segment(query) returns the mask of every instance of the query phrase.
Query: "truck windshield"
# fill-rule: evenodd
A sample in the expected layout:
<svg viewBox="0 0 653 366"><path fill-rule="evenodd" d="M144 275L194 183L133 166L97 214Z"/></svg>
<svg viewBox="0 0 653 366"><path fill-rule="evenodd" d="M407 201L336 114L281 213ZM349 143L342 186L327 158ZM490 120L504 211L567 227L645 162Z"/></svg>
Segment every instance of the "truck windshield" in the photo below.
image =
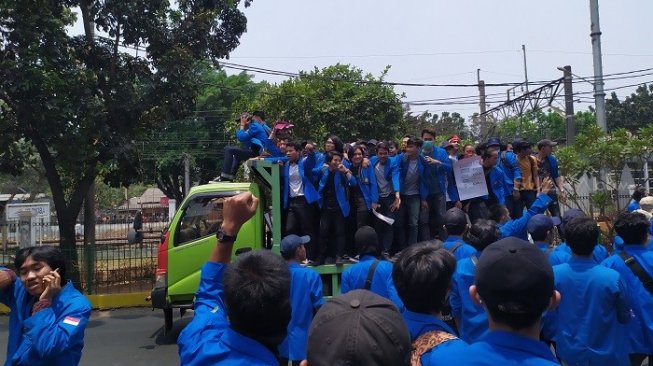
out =
<svg viewBox="0 0 653 366"><path fill-rule="evenodd" d="M174 242L176 246L187 244L197 239L213 235L218 231L223 219L222 212L224 200L228 197L232 196L238 192L224 192L218 194L204 195L196 197L188 201L186 206L182 208L182 214Z"/></svg>

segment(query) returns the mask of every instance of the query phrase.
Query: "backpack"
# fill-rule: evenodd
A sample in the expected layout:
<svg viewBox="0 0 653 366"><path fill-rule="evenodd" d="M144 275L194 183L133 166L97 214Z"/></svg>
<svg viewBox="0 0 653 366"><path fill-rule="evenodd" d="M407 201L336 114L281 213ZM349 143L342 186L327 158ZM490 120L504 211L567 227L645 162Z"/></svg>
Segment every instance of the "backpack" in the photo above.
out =
<svg viewBox="0 0 653 366"><path fill-rule="evenodd" d="M421 356L441 344L451 340L459 339L456 336L444 331L440 331L436 330L425 333L418 337L411 345L412 350L411 353L411 366L421 366Z"/></svg>

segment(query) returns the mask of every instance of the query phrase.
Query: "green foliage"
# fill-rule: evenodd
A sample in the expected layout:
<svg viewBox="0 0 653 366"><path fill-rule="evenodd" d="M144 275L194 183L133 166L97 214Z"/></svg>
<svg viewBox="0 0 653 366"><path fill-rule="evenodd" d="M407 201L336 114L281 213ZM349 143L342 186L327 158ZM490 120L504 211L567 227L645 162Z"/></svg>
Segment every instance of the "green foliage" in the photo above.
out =
<svg viewBox="0 0 653 366"><path fill-rule="evenodd" d="M4 172L19 173L23 166L12 144L21 139L34 147L40 156L51 191L59 222L62 247L75 246L74 225L87 192L100 171L109 178L127 183L132 182L136 173L129 163L135 157L133 141L166 120L185 118L194 108L198 81L201 74L198 61L216 61L227 56L238 45L240 37L246 28L246 18L238 8L239 0L179 1L174 4L164 0L81 1L42 1L0 0L0 140L0 167ZM77 18L73 11L81 8L85 35L72 37L67 32ZM137 57L121 50L123 46L144 48L147 57ZM95 29L107 33L110 38L95 37ZM71 251L70 261L75 262L76 251Z"/></svg>
<svg viewBox="0 0 653 366"><path fill-rule="evenodd" d="M618 128L623 128L634 133L640 129L653 122L653 84L647 84L637 87L636 91L622 101L620 101L614 91L606 101L606 115L608 130L612 131Z"/></svg>
<svg viewBox="0 0 653 366"><path fill-rule="evenodd" d="M425 129L435 130L439 140L443 141L449 139L453 134L458 135L461 139L466 140L473 139L473 135L466 123L465 118L456 112L451 113L446 111L439 114L432 114L427 111L415 116L406 113L405 119L408 126L406 133L416 136L420 136L422 130Z"/></svg>
<svg viewBox="0 0 653 366"><path fill-rule="evenodd" d="M500 122L495 130L495 134L501 137L502 141L511 141L516 137L520 137L532 142L536 142L542 139L550 139L556 141L564 141L566 138L566 120L562 115L549 109L546 113L542 111L532 112L520 117L511 117ZM593 113L588 111L584 111L575 113L574 118L575 130L576 134L582 134L589 129L596 125L596 120Z"/></svg>
<svg viewBox="0 0 653 366"><path fill-rule="evenodd" d="M271 122L275 119L290 120L295 126L293 135L297 138L309 138L320 142L328 134L336 134L345 141L374 138L379 139L394 138L405 130L402 117L403 113L400 98L391 86L380 84L387 73L387 67L378 78L370 74L363 74L362 70L348 65L338 64L321 69L316 68L308 72L301 72L299 77L288 80L276 85L265 85L255 99L243 104L243 110L251 110L260 109L265 110ZM237 128L237 124L233 123L228 127L231 133Z"/></svg>
<svg viewBox="0 0 653 366"><path fill-rule="evenodd" d="M602 184L603 188L591 193L591 202L593 206L598 208L602 216L620 209L616 195L621 184L621 169L630 161L638 161L642 163L649 158L653 152L651 143L653 136L653 123L640 129L638 134L633 134L622 128L617 129L609 133L605 133L597 125L590 125L586 126L583 133L578 135L573 146L568 146L558 149L556 153L561 173L566 179L572 189L569 198L577 203L576 186L579 182L579 178L585 174L595 178ZM602 170L606 174L601 174Z"/></svg>

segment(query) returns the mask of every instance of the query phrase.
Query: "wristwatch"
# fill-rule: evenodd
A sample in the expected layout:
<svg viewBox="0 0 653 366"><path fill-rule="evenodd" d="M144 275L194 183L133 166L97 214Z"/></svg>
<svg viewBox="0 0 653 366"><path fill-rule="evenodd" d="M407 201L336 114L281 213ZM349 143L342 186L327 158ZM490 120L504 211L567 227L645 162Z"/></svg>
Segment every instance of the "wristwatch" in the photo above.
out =
<svg viewBox="0 0 653 366"><path fill-rule="evenodd" d="M216 234L217 239L219 243L233 243L235 242L237 237L235 236L231 236L224 233L222 229L219 229Z"/></svg>

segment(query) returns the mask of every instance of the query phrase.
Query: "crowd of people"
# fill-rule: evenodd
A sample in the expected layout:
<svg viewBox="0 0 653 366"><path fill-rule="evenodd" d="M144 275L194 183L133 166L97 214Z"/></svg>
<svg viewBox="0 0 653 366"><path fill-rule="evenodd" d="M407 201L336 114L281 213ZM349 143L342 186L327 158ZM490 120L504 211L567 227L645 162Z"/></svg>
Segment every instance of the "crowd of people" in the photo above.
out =
<svg viewBox="0 0 653 366"><path fill-rule="evenodd" d="M563 184L552 149L556 144L547 140L540 141L535 155L531 144L520 139L505 147L495 138L477 146L464 146L462 156L455 156L455 136L438 147L434 146L435 133L425 129L419 138L406 136L397 147L391 142L365 141L346 146L335 135L326 138L324 152L317 152L314 142L285 142L285 156L265 157L283 165L283 199L286 217L280 257L268 251L247 252L230 265L232 244L241 224L254 213L258 200L248 193L225 200L223 228L216 249L202 271L199 314L182 333L178 340L182 365L228 364L365 365L641 365L653 352L653 233L653 197L637 188L631 206L613 222L617 236L610 251L600 243L598 223L579 210L569 209L561 216L557 201L564 198ZM453 160L480 157L489 195L465 201L457 200L452 170ZM343 269L340 295L324 301L321 282L306 258L321 263L334 254L336 264L343 261L348 250L358 255L356 263ZM347 224L351 227L353 248L348 248ZM396 219L391 225L372 212ZM563 242L554 244L554 232Z"/></svg>
<svg viewBox="0 0 653 366"><path fill-rule="evenodd" d="M354 243L354 234L358 228L368 225L374 228L382 243L382 254L388 258L416 242L435 239L445 240L448 235L443 227L447 209L457 208L465 212L471 222L481 219L492 219L498 222L521 218L525 209L536 214L546 207L553 217L560 217L559 199L564 199L563 180L559 173L557 161L552 151L556 143L546 139L537 143L537 153L532 153L533 144L519 138L504 145L497 137L477 145L461 145L461 139L455 134L436 147L436 132L425 128L419 136L404 136L399 144L392 141L378 141L374 139L346 144L337 136L329 136L324 139L323 151L311 140L296 141L288 140L292 124L280 122L270 129L265 122L265 112L257 111L251 115L245 112L239 116L240 127L236 135L242 147L226 147L223 169L218 181L232 180L241 161L248 159L265 159L282 165L283 233L311 237L311 244L307 254L309 262L317 265L349 262L358 255ZM478 159L484 173L487 194L461 200L453 167L457 160ZM506 227L502 232L507 236L526 237L525 224ZM548 196L537 201L541 192Z"/></svg>
<svg viewBox="0 0 653 366"><path fill-rule="evenodd" d="M638 186L627 209L614 220L616 236L610 250L599 243L600 230L594 219L573 208L561 215L556 201L563 198L563 180L559 175L550 140L539 141L537 154L532 153L531 144L519 139L504 147L497 138L476 146L463 146L463 155L457 156L456 135L436 148L434 131L424 130L419 138L406 136L398 146L390 142L365 141L346 146L335 136L327 137L323 153L311 141L282 143L281 132L292 125L265 129L263 112L254 112L260 122L243 113L238 138L250 144L241 148L229 147L222 179L230 179L240 161L260 156L283 165L283 198L285 227L279 255L267 249L242 253L232 262L233 244L242 225L256 213L259 199L248 192L224 199L218 240L203 268L194 304L194 317L177 338L181 365L539 365L610 365L639 366L653 355L653 196ZM22 249L15 255L15 271L0 267L0 301L11 309L6 365L78 365L91 309L89 302L67 279L66 260L56 247L42 246ZM488 194L460 201L452 171L455 159L480 159ZM309 264L344 263L346 253L354 263L342 269L339 294L325 301L321 277ZM564 242L554 244L555 231Z"/></svg>
<svg viewBox="0 0 653 366"><path fill-rule="evenodd" d="M321 279L316 271L304 265L311 237L288 234L281 242L281 257L266 249L242 254L231 264L231 252L240 226L254 214L259 200L250 193L243 193L224 201L224 219L217 244L202 270L200 287L196 295L195 317L179 336L178 343L182 365L436 365L639 365L653 353L653 253L648 246L651 234L651 219L640 212L623 212L615 222L615 229L626 245L608 256L597 258L599 228L593 219L575 211L560 221L566 241L556 264L552 264L553 247L542 245L556 225L550 215L534 214L527 221L526 230L533 238L531 242L512 236L503 237L500 226L493 220L479 219L470 225L463 211L454 207L445 214L445 230L460 234L460 243L454 247L437 240L417 242L405 248L391 261L383 260L381 239L371 226L363 226L356 231L354 240L361 260L342 271L341 294L324 301Z"/></svg>

